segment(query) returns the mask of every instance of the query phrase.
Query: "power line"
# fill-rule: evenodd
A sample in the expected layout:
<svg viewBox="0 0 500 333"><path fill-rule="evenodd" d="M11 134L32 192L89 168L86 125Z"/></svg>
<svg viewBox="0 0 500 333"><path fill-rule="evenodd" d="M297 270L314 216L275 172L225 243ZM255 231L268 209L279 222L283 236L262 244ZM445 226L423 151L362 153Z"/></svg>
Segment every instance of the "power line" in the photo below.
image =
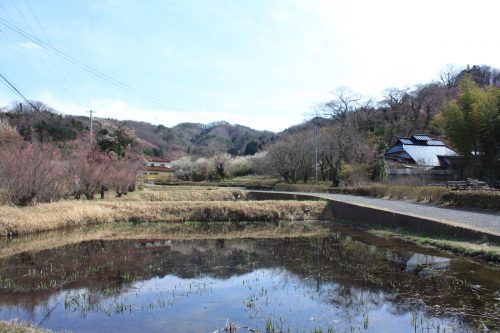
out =
<svg viewBox="0 0 500 333"><path fill-rule="evenodd" d="M146 94L104 73L85 64L71 56L55 48L49 44L32 35L16 26L1 18L0 19L0 24L21 37L29 40L50 52L54 54L61 59L102 80L125 92L130 93L149 102L150 103L172 111L176 111L190 114L198 119L203 118L198 114L185 110L163 101L155 97Z"/></svg>
<svg viewBox="0 0 500 333"><path fill-rule="evenodd" d="M26 104L30 105L33 109L37 111L44 117L48 120L52 119L39 109L40 108L35 105L28 99L25 96L17 87L4 76L0 73L0 77L5 85L24 100Z"/></svg>
<svg viewBox="0 0 500 333"><path fill-rule="evenodd" d="M57 80L63 88L64 90L68 91L71 96L76 96L79 100L85 104L90 104L88 100L81 94L79 90L75 88L75 85L70 75L67 74L66 69L66 65L62 63L61 69L57 66L56 61L54 57L51 53L48 53L49 58L56 71L57 72L53 72ZM51 42L42 25L36 14L30 5L28 0L24 0L26 6L33 17L38 28L41 33L46 41ZM68 86L70 91L67 90L63 82L66 83ZM59 81L57 73L61 77L62 81ZM36 33L31 29L34 35L38 37ZM43 39L39 37L40 41ZM25 23L29 26L28 22Z"/></svg>
<svg viewBox="0 0 500 333"><path fill-rule="evenodd" d="M36 55L41 65L47 69L54 77L57 82L64 91L73 98L77 99L81 102L86 103L83 99L79 93L78 97L74 94L75 90L73 89L72 85L66 78L62 72L60 71L52 57L51 53L48 53L49 59L55 67L50 66L49 64L36 47L31 51ZM12 4L24 23L26 27L30 30L32 34L41 40L37 35L32 25L28 22L27 18L16 4L14 0L10 0ZM5 8L3 9L8 15L12 24L16 24L16 23L12 16L9 15ZM35 15L28 3L26 0L26 4L27 4L31 10L32 15ZM41 27L36 15L35 19L39 26Z"/></svg>
<svg viewBox="0 0 500 333"><path fill-rule="evenodd" d="M4 82L4 84L17 94L28 104L34 109L38 111L40 111L31 101L26 98L18 88L5 77L0 73L0 77Z"/></svg>
<svg viewBox="0 0 500 333"><path fill-rule="evenodd" d="M18 53L20 58L27 59L27 55L24 49L22 48L15 48L14 50ZM13 18L2 4L0 1L0 8L12 22L16 22ZM11 43L14 44L9 37L9 36L5 30L4 28L4 30L0 30L5 38L5 39L9 45ZM45 81L43 82L47 83L45 80L36 68L34 68L33 72L40 81Z"/></svg>

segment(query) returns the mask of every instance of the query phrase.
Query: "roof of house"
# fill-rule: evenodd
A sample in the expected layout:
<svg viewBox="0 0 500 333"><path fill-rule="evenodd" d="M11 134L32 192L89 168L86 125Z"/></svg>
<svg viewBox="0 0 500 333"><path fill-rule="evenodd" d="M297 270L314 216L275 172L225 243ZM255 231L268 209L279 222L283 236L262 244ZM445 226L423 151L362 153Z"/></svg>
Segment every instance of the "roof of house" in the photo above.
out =
<svg viewBox="0 0 500 333"><path fill-rule="evenodd" d="M407 145L431 146L445 146L443 142L439 140L435 139L432 138L424 134L415 134L409 137L404 137L398 138L398 142Z"/></svg>
<svg viewBox="0 0 500 333"><path fill-rule="evenodd" d="M147 157L147 160L151 162L167 162L165 163L171 162L171 160L160 157Z"/></svg>
<svg viewBox="0 0 500 333"><path fill-rule="evenodd" d="M415 134L410 137L397 138L399 139L391 148L386 151L385 156L390 158L399 159L412 159L416 164L428 166L440 166L439 156L457 156L458 154L454 151L446 147L442 141L430 137L424 134Z"/></svg>
<svg viewBox="0 0 500 333"><path fill-rule="evenodd" d="M146 171L159 172L174 172L174 169L168 167L154 166L146 166L145 169Z"/></svg>

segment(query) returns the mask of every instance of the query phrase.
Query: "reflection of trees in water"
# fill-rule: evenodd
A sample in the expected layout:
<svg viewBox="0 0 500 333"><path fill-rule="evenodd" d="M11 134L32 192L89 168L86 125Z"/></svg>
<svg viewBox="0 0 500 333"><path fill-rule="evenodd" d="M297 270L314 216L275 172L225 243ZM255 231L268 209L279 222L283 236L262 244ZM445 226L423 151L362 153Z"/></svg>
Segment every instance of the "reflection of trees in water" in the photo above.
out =
<svg viewBox="0 0 500 333"><path fill-rule="evenodd" d="M298 279L307 292L322 302L336 307L346 315L356 312L366 312L377 309L388 302L392 304L391 313L404 314L417 308L436 312L434 305L439 305L441 315L448 310L475 311L495 316L494 300L486 295L492 290L473 290L470 283L459 283L457 277L445 272L423 276L410 272L405 272L407 262L412 255L362 243L345 236L336 234L325 238L264 239L252 240L176 240L138 245L138 241L92 241L34 253L25 253L0 260L0 276L16 281L13 290L0 290L0 304L23 307L27 311L33 313L35 306L43 305L50 311L50 297L59 289L70 289L92 287L93 293L89 304L96 304L112 297L118 297L137 279L146 280L171 274L184 278L193 278L205 275L221 279L250 272L257 268L270 268L279 276L283 289L289 281ZM468 316L469 321L476 320ZM24 293L31 290L36 292Z"/></svg>

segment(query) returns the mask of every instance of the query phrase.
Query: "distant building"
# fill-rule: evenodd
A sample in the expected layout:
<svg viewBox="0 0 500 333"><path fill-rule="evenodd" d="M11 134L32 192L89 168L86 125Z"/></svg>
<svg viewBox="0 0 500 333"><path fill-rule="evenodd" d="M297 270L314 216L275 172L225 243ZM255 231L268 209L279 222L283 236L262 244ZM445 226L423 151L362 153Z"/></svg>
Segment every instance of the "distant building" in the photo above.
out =
<svg viewBox="0 0 500 333"><path fill-rule="evenodd" d="M397 142L389 149L384 154L386 160L395 164L406 165L409 167L416 167L428 169L448 169L450 166L450 159L458 155L455 151L445 146L443 142L437 139L432 138L424 134L414 134L413 136L398 138Z"/></svg>
<svg viewBox="0 0 500 333"><path fill-rule="evenodd" d="M158 157L148 157L146 162L145 163L145 173L148 174L171 173L175 170L171 167L171 160Z"/></svg>

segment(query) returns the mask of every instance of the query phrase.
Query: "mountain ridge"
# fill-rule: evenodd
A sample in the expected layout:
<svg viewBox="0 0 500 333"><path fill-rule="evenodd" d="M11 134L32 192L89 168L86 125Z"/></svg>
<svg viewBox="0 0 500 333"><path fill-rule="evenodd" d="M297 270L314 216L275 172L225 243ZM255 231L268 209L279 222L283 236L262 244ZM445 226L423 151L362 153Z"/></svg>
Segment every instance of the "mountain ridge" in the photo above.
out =
<svg viewBox="0 0 500 333"><path fill-rule="evenodd" d="M257 130L240 124L231 124L226 121L217 121L206 124L198 123L183 122L171 127L167 127L161 124L156 125L145 121L125 120L121 121L115 119L94 117L93 122L93 128L96 134L100 129L107 127L125 126L133 130L137 137L139 146L145 155L160 156L174 159L185 155L208 156L218 152L225 152L235 155L253 154L264 145L275 137L275 133L268 131ZM11 125L15 127L25 140L32 140L60 142L81 139L89 135L90 121L88 117L62 113L41 102L33 101L29 103L14 103L9 106L0 107L0 118L7 119Z"/></svg>

